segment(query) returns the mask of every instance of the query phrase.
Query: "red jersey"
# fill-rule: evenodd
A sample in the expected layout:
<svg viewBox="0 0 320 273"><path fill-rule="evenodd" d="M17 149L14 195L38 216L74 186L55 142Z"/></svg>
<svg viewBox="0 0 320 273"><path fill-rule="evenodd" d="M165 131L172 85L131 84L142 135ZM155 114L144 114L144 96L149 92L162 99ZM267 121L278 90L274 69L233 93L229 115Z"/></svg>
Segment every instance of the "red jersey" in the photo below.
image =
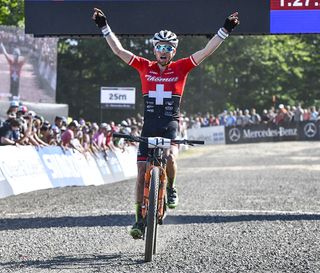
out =
<svg viewBox="0 0 320 273"><path fill-rule="evenodd" d="M160 118L164 118L174 120L178 120L179 116L181 99L183 94L186 81L189 72L197 65L192 56L176 61L170 63L162 73L156 61L150 61L144 58L134 55L128 64L135 68L139 73L142 86L142 93L144 97L145 110L144 111L144 117L149 119Z"/></svg>

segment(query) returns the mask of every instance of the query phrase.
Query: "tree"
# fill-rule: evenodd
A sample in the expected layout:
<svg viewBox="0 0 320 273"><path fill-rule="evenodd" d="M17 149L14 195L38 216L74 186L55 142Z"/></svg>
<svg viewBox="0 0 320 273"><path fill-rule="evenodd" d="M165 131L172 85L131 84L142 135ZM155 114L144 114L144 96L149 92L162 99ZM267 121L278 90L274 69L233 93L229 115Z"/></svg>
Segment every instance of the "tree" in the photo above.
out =
<svg viewBox="0 0 320 273"><path fill-rule="evenodd" d="M217 114L225 109L249 108L254 107L260 111L265 108L272 106L272 96L277 96L277 103L281 103L294 105L300 102L307 106L320 103L314 99L320 97L320 81L318 76L320 72L319 59L317 51L319 47L319 37L315 35L294 35L290 36L238 36L230 37L216 52L190 73L185 89L182 105L182 110L192 114L199 112L209 112ZM132 86L137 88L137 102L136 111L106 112L106 120L123 118L143 111L140 80L136 71L125 64L113 54L103 39L80 39L72 46L71 39L60 40L59 47L58 84L57 90L58 102L69 103L72 116L86 116L92 119L99 120L99 92L100 86ZM124 47L139 55L153 59L152 47L146 37L121 37L120 39ZM180 42L176 59L188 56L206 45L208 40L206 37L180 37Z"/></svg>
<svg viewBox="0 0 320 273"><path fill-rule="evenodd" d="M0 0L0 25L10 25L22 27L24 26L24 1L22 0Z"/></svg>

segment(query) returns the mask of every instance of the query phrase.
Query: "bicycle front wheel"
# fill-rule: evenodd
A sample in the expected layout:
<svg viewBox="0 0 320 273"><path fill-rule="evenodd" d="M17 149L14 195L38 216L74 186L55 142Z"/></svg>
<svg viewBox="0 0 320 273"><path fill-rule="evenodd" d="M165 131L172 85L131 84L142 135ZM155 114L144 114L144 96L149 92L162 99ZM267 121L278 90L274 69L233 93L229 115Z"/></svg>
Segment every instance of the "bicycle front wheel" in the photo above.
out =
<svg viewBox="0 0 320 273"><path fill-rule="evenodd" d="M156 245L157 219L157 210L158 198L158 194L160 175L160 171L158 167L154 167L151 172L150 183L149 204L147 216L146 236L145 247L145 261L148 262L152 261L152 259Z"/></svg>

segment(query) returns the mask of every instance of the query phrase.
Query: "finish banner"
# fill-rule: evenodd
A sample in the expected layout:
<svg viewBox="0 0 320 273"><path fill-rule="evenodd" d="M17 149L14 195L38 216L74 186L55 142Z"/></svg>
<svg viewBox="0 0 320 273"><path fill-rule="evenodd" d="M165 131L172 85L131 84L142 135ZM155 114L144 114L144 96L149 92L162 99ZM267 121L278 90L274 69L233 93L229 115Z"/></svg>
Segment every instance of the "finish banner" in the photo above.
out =
<svg viewBox="0 0 320 273"><path fill-rule="evenodd" d="M281 125L269 124L263 124L247 126L243 127L239 126L233 127L225 127L226 144L236 144L249 143L266 142L289 141L297 141L320 140L320 122L316 122L308 121L309 122L292 123L294 122Z"/></svg>

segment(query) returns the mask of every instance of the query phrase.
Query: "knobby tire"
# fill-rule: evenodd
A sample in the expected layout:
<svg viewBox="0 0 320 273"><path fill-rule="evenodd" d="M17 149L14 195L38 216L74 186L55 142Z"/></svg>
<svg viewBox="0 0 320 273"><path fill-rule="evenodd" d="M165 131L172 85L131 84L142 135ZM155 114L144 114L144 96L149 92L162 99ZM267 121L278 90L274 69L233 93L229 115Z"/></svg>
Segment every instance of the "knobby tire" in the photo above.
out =
<svg viewBox="0 0 320 273"><path fill-rule="evenodd" d="M150 185L149 202L149 206L147 216L146 238L145 243L145 261L148 262L152 261L153 255L154 253L155 255L156 244L157 222L158 224L157 217L157 212L158 194L160 174L160 171L158 167L154 167L151 172Z"/></svg>

